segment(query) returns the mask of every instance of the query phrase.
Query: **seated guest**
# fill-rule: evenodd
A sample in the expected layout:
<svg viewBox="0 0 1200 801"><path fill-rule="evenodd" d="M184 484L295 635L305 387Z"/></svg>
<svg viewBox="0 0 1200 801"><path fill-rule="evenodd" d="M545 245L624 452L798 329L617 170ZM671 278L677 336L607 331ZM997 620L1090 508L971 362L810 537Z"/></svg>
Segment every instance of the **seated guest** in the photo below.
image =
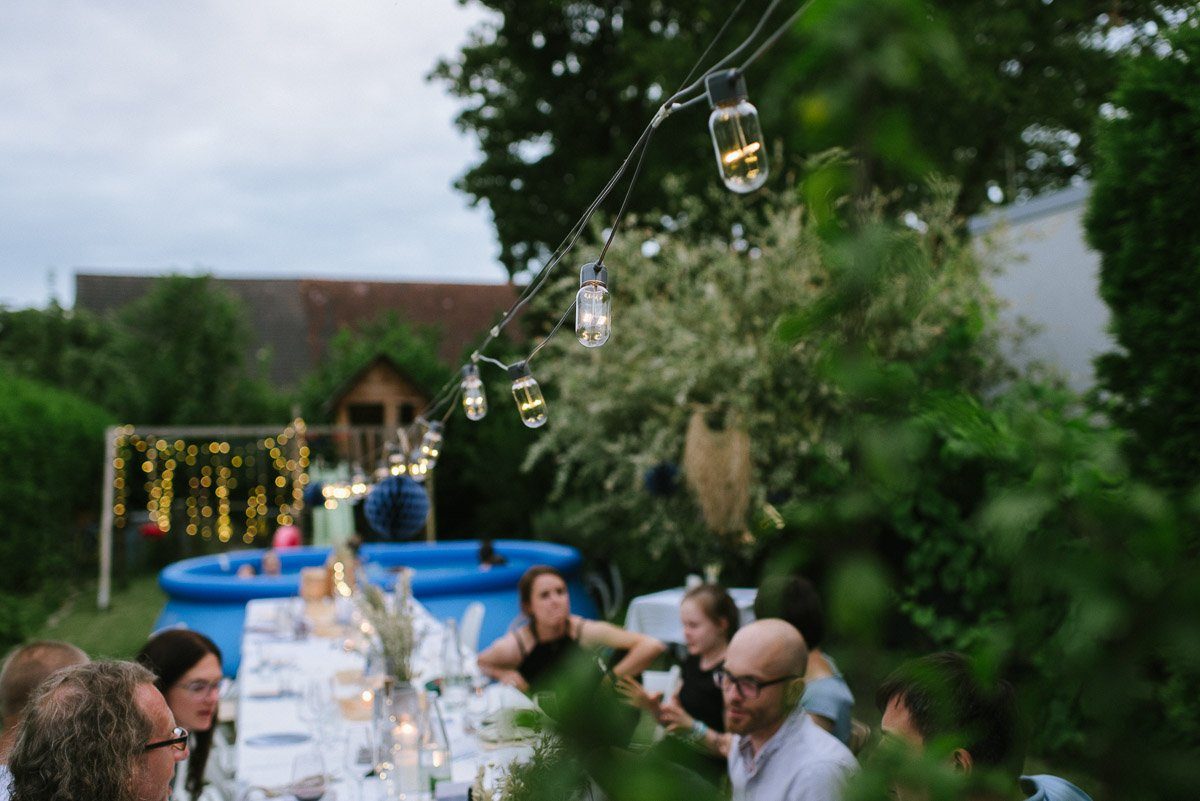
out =
<svg viewBox="0 0 1200 801"><path fill-rule="evenodd" d="M824 639L825 621L820 597L812 583L799 576L769 576L762 581L755 598L754 609L756 619L779 618L790 623L799 630L808 649L808 660L805 675L805 688L801 704L819 726L830 732L845 744L850 745L852 726L853 695L834 662L821 648Z"/></svg>
<svg viewBox="0 0 1200 801"><path fill-rule="evenodd" d="M1012 685L1002 680L989 685L981 681L969 660L962 653L942 652L906 663L890 675L879 689L875 700L883 716L881 726L884 734L921 751L935 739L953 748L948 755L956 769L967 774L987 770L1011 776L1012 788L1002 799L1029 799L1033 801L1091 801L1089 796L1070 782L1048 775L1018 776L1024 759L1015 694ZM903 788L895 788L896 798L904 799ZM990 800L996 798L995 794L978 797Z"/></svg>
<svg viewBox="0 0 1200 801"><path fill-rule="evenodd" d="M478 561L481 569L487 570L494 566L503 565L507 563L507 558L497 552L490 538L485 538L481 540L478 555Z"/></svg>
<svg viewBox="0 0 1200 801"><path fill-rule="evenodd" d="M478 656L479 667L487 675L527 692L545 687L552 674L584 649L609 648L627 653L612 669L616 676L634 676L644 671L665 648L662 643L645 635L628 631L603 621L587 620L571 614L567 584L561 573L551 566L538 565L529 568L521 578L518 587L521 608L529 622L500 638Z"/></svg>
<svg viewBox="0 0 1200 801"><path fill-rule="evenodd" d="M779 619L764 619L745 625L735 634L727 650L724 667L715 672L723 693L726 730L734 735L729 749L728 768L735 801L838 801L849 778L858 770L857 762L846 746L814 722L800 705L808 654L803 639L795 627Z"/></svg>
<svg viewBox="0 0 1200 801"><path fill-rule="evenodd" d="M8 757L16 738L18 728L29 700L40 684L54 672L65 667L88 662L88 657L82 650L68 643L56 641L36 641L18 647L9 653L0 669L0 722L3 726L3 731L0 735L0 801L7 801L9 777L7 765Z"/></svg>
<svg viewBox="0 0 1200 801"><path fill-rule="evenodd" d="M191 732L190 758L179 768L174 797L198 799L206 781L223 781L226 777L216 763L209 765L219 701L219 692L223 677L221 651L208 637L190 629L168 629L153 636L138 653L136 660L154 674L156 687L165 698L177 722Z"/></svg>
<svg viewBox="0 0 1200 801"><path fill-rule="evenodd" d="M176 764L187 756L187 731L177 727L170 709L153 683L153 674L135 663L104 661L63 668L42 684L31 699L10 757L12 801L167 801Z"/></svg>
<svg viewBox="0 0 1200 801"><path fill-rule="evenodd" d="M680 616L685 644L688 654L682 665L680 681L667 702L661 703L662 693L650 695L632 678L621 678L621 688L635 704L648 710L670 731L687 737L720 762L720 774L724 773L726 739L721 736L725 729L722 693L714 681L714 673L723 666L729 641L738 628L740 615L736 603L724 589L716 585L703 584L688 590L680 604Z"/></svg>
<svg viewBox="0 0 1200 801"><path fill-rule="evenodd" d="M261 574L265 576L278 576L282 574L281 561L277 552L273 549L266 550L261 558Z"/></svg>

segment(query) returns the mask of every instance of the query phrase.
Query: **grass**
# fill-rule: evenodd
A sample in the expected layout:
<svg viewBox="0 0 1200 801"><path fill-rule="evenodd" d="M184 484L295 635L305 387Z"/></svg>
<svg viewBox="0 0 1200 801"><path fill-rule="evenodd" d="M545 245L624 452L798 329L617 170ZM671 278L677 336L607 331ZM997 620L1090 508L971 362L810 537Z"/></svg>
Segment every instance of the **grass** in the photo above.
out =
<svg viewBox="0 0 1200 801"><path fill-rule="evenodd" d="M37 634L37 638L65 640L79 646L93 658L131 659L145 642L158 615L167 601L157 584L157 574L133 578L125 587L112 593L109 610L101 611L96 606L94 585L81 587L78 593L68 600L59 611L53 614Z"/></svg>

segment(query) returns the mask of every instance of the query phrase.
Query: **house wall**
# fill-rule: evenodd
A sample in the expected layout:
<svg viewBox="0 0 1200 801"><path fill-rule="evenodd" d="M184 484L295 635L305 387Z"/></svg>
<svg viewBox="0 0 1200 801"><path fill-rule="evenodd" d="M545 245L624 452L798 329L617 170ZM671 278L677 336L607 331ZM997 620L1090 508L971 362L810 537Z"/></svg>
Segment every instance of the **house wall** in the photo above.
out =
<svg viewBox="0 0 1200 801"><path fill-rule="evenodd" d="M991 279L994 290L1005 304L1000 321L1008 327L1017 327L1021 320L1035 327L1032 335L1006 354L1017 364L1023 366L1036 362L1056 367L1073 389L1083 391L1095 385L1093 358L1117 347L1108 332L1109 309L1099 296L1100 255L1086 244L1082 217L1086 208L1086 192L1076 193L1071 202L1041 213L995 220L988 225L987 236L998 245L1002 272Z"/></svg>

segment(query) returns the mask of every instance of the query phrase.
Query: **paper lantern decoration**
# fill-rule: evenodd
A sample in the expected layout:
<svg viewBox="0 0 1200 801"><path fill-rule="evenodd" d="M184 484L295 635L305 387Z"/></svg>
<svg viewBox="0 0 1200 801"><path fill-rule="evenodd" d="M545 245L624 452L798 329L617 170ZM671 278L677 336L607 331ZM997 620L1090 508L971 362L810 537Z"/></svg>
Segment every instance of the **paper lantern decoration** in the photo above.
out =
<svg viewBox="0 0 1200 801"><path fill-rule="evenodd" d="M423 487L407 476L390 476L376 485L365 498L363 511L368 523L375 532L384 538L397 539L413 536L421 530L429 513L429 499Z"/></svg>
<svg viewBox="0 0 1200 801"><path fill-rule="evenodd" d="M674 495L679 487L679 470L677 465L669 461L665 461L657 464L645 471L643 478L646 491L650 494L657 497L668 497Z"/></svg>

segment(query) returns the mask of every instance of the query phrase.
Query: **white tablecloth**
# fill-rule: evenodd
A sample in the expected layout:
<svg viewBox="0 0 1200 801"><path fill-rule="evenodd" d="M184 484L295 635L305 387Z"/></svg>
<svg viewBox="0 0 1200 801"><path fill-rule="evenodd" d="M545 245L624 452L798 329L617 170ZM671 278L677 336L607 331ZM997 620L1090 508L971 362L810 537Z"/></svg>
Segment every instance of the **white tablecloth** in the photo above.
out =
<svg viewBox="0 0 1200 801"><path fill-rule="evenodd" d="M687 588L679 587L637 597L631 601L626 615L625 629L646 634L666 643L683 643L683 633L679 615L679 608ZM756 594L756 588L733 588L728 590L739 609L741 626L754 620L753 605Z"/></svg>
<svg viewBox="0 0 1200 801"><path fill-rule="evenodd" d="M238 676L239 695L236 750L238 783L242 786L274 787L291 782L294 759L322 747L313 726L300 717L303 687L316 679L338 687L335 677L339 671L361 671L365 662L362 653L344 651L342 637L330 638L312 636L299 640L286 639L271 631L284 604L296 603L294 599L252 600L247 606L240 670ZM453 781L473 781L481 764L494 774L499 768L530 753L529 746L491 748L464 730L464 711L443 710L452 759ZM418 685L438 677L443 627L418 603L416 628L426 630L413 661ZM532 705L517 689L494 683L485 689L490 708ZM324 759L327 773L341 776L344 745L327 736ZM255 737L284 733L311 734L310 741L284 745L255 745ZM340 801L350 801L354 793L347 783L334 784ZM343 721L342 728L369 727L369 721ZM467 669L477 673L472 654ZM353 689L345 688L337 691L353 694Z"/></svg>

